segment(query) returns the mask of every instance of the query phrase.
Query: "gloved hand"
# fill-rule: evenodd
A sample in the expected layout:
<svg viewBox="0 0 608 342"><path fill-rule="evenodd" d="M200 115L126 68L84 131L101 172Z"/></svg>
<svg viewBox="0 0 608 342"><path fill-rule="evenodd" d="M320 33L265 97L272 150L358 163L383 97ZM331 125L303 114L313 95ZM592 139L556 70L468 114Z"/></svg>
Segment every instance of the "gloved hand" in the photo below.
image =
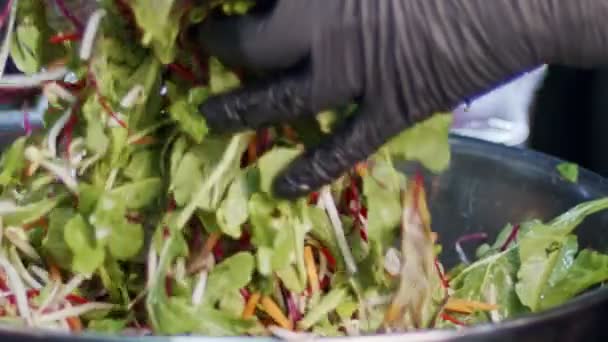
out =
<svg viewBox="0 0 608 342"><path fill-rule="evenodd" d="M608 3L603 0L348 0L279 0L269 13L224 19L209 19L197 31L204 49L229 64L256 70L273 71L275 76L208 100L199 108L213 131L236 131L246 128L257 128L315 114L320 111L355 101L358 105L357 113L320 145L307 151L276 179L274 189L280 197L295 198L332 181L356 163L365 159L389 139L417 121L437 111L449 111L462 101L479 95L521 72L543 63L558 63L586 67L608 61Z"/></svg>

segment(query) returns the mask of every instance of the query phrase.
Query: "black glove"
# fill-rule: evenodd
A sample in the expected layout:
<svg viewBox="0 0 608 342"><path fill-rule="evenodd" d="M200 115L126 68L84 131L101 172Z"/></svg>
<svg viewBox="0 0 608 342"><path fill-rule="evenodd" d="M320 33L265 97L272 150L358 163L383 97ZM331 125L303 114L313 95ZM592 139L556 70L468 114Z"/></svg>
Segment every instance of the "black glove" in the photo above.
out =
<svg viewBox="0 0 608 342"><path fill-rule="evenodd" d="M545 63L566 64L583 67L596 65L608 60L608 1L601 0L279 0L268 14L209 20L197 30L204 49L229 64L256 70L277 71L276 76L208 100L199 108L213 130L234 131L280 123L355 101L359 104L357 113L329 138L318 146L307 151L276 179L275 192L280 196L290 198L300 196L334 180L356 163L365 159L389 139L413 123L439 111L449 111L462 101L478 96L519 73Z"/></svg>

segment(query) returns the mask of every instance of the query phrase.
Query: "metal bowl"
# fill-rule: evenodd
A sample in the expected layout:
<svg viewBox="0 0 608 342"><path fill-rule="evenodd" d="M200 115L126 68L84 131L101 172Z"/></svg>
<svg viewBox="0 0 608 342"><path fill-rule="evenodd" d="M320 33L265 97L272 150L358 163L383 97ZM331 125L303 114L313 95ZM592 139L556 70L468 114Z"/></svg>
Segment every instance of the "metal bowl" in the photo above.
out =
<svg viewBox="0 0 608 342"><path fill-rule="evenodd" d="M448 265L453 265L457 260L456 254L451 247L457 238L463 234L482 231L486 232L493 238L506 223L515 223L533 218L547 220L584 201L608 195L608 181L593 173L581 169L578 183L574 184L561 179L555 168L561 161L540 153L497 145L467 138L451 137L453 154L449 170L441 175L427 175L426 179L433 220L433 229L439 233L440 241L444 246L443 261ZM608 330L603 324L608 315L608 289L603 288L590 291L557 308L537 314L519 317L502 323L475 326L458 331L448 330L432 330L400 335L382 335L352 338L320 339L332 341L506 341L608 341ZM0 341L6 342L21 341L69 342L92 341L154 341L207 342L222 341L227 342L272 341L268 338L147 337L131 338L106 337L90 335L72 336L0 326ZM608 226L608 212L597 214L585 221L578 231L580 246L606 251L608 247L608 234L601 229Z"/></svg>

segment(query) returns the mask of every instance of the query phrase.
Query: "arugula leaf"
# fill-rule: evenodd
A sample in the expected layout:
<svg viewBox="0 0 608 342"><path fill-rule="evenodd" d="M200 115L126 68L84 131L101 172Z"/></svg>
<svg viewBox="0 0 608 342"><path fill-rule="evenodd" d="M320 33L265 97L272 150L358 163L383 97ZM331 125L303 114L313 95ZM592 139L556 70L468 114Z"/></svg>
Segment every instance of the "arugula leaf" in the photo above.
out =
<svg viewBox="0 0 608 342"><path fill-rule="evenodd" d="M70 267L73 256L72 252L64 237L64 232L67 222L75 215L75 211L70 208L55 208L49 215L49 224L47 233L42 242L42 247L45 253L51 256L55 263L59 266L66 269Z"/></svg>
<svg viewBox="0 0 608 342"><path fill-rule="evenodd" d="M107 194L102 196L98 202L95 210L89 218L89 222L95 227L95 238L97 242L106 245L111 255L119 260L127 260L133 258L139 252L143 245L143 227L139 224L131 223L127 220L126 215L127 205L126 207L125 199L112 195Z"/></svg>
<svg viewBox="0 0 608 342"><path fill-rule="evenodd" d="M249 216L248 203L250 195L250 191L248 187L248 184L245 173L241 173L232 183L228 189L226 196L215 213L217 222L222 232L234 238L239 238L241 235L241 226L248 220Z"/></svg>
<svg viewBox="0 0 608 342"><path fill-rule="evenodd" d="M173 120L179 125L180 129L189 135L196 143L200 144L209 131L205 119L198 109L200 105L209 95L209 90L206 88L200 87L190 89L185 97L181 96L173 95L176 98L168 110ZM169 82L168 90L170 97L173 93L181 91L177 89Z"/></svg>
<svg viewBox="0 0 608 342"><path fill-rule="evenodd" d="M578 165L573 163L567 163L563 162L565 163L560 163L556 168L560 175L565 179L575 184L578 180L578 176L579 172Z"/></svg>
<svg viewBox="0 0 608 342"><path fill-rule="evenodd" d="M88 226L82 216L77 214L67 221L64 232L64 238L66 243L73 253L72 268L75 272L86 274L92 274L98 267L102 265L105 257L105 253L102 246L95 242L92 228Z"/></svg>
<svg viewBox="0 0 608 342"><path fill-rule="evenodd" d="M214 302L220 298L226 293L239 290L247 285L251 280L252 274L254 270L254 258L250 253L244 252L240 252L223 261L214 268L210 273L208 277L205 301Z"/></svg>
<svg viewBox="0 0 608 342"><path fill-rule="evenodd" d="M51 198L47 198L35 203L25 205L16 207L11 211L1 215L4 225L9 226L20 226L38 221L42 217L43 217L59 204L67 196L62 195Z"/></svg>
<svg viewBox="0 0 608 342"><path fill-rule="evenodd" d="M123 185L112 190L110 193L114 198L121 198L124 202L127 208L132 209L140 209L148 206L156 200L157 200L161 193L161 178L148 178Z"/></svg>
<svg viewBox="0 0 608 342"><path fill-rule="evenodd" d="M608 280L608 255L588 250L582 250L571 265L559 280L552 282L544 289L539 307L539 309L544 310L554 307L563 303L587 289L595 285Z"/></svg>
<svg viewBox="0 0 608 342"><path fill-rule="evenodd" d="M334 289L321 298L320 302L310 310L298 324L301 329L306 330L314 325L325 316L327 316L330 312L335 310L346 297L347 293L345 289Z"/></svg>
<svg viewBox="0 0 608 342"><path fill-rule="evenodd" d="M25 145L27 138L25 137L20 137L10 146L8 150L4 152L0 161L0 167L3 169L0 173L0 186L6 186L10 184L19 182L21 174L26 164L24 155Z"/></svg>
<svg viewBox="0 0 608 342"><path fill-rule="evenodd" d="M418 161L431 171L436 172L440 172L444 170L448 167L450 159L449 132L452 122L452 117L448 114L438 114L409 128L388 142L383 148L387 149L392 156L406 160Z"/></svg>
<svg viewBox="0 0 608 342"><path fill-rule="evenodd" d="M156 1L153 5L147 0L136 0L129 2L132 9L139 27L142 28L143 33L142 42L143 45L152 47L158 59L164 64L169 63L174 59L176 50L175 46L180 27L180 19L187 6L176 6L176 0Z"/></svg>
<svg viewBox="0 0 608 342"><path fill-rule="evenodd" d="M37 73L44 66L55 59L60 57L65 53L63 47L57 44L47 44L52 34L52 32L46 18L47 3L34 0L21 0L17 2L17 13L14 31L11 44L11 57L18 69L27 74Z"/></svg>
<svg viewBox="0 0 608 342"><path fill-rule="evenodd" d="M261 190L268 194L272 194L272 184L276 176L292 161L300 154L300 151L296 149L277 147L263 155L258 162L258 167L260 171L260 182Z"/></svg>

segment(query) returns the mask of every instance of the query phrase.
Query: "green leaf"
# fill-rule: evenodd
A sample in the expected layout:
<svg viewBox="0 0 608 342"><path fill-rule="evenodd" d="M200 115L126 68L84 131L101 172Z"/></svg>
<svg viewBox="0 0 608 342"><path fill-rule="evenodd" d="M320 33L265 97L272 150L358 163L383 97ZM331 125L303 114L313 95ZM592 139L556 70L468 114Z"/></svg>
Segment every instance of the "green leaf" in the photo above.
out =
<svg viewBox="0 0 608 342"><path fill-rule="evenodd" d="M129 209L140 209L149 206L160 197L162 188L161 179L159 178L148 178L123 185L114 189L110 193L112 197L121 198Z"/></svg>
<svg viewBox="0 0 608 342"><path fill-rule="evenodd" d="M430 118L417 124L401 133L386 144L385 147L392 156L406 160L417 161L433 172L440 172L444 170L448 167L450 159L449 132L452 122L452 117L448 114L436 114Z"/></svg>
<svg viewBox="0 0 608 342"><path fill-rule="evenodd" d="M259 159L258 164L260 174L261 190L269 194L272 194L272 184L276 176L292 161L302 152L298 150L290 148L277 147L266 153Z"/></svg>
<svg viewBox="0 0 608 342"><path fill-rule="evenodd" d="M381 183L373 174L364 176L363 181L363 192L368 210L368 236L370 240L374 240L379 242L382 247L393 242L399 229L402 210L400 196L401 189L398 182ZM391 180L390 173L387 177L379 178L382 180Z"/></svg>
<svg viewBox="0 0 608 342"><path fill-rule="evenodd" d="M212 57L209 60L210 77L209 86L212 94L223 93L236 88L240 85L240 81L236 74L235 74L228 69L223 66L217 59Z"/></svg>
<svg viewBox="0 0 608 342"><path fill-rule="evenodd" d="M216 212L216 218L219 226L223 233L234 238L239 238L241 235L241 227L249 218L248 204L250 195L250 191L248 187L248 183L245 174L241 173L233 182L228 189L227 195L220 205Z"/></svg>
<svg viewBox="0 0 608 342"><path fill-rule="evenodd" d="M135 181L147 178L152 178L160 176L160 172L158 170L159 154L157 150L145 149L133 153L129 162L123 171L124 175L134 181Z"/></svg>
<svg viewBox="0 0 608 342"><path fill-rule="evenodd" d="M549 286L544 289L539 308L545 310L564 303L575 296L593 286L608 280L608 255L588 250L582 250L568 269L558 281L550 282Z"/></svg>
<svg viewBox="0 0 608 342"><path fill-rule="evenodd" d="M578 177L579 173L578 165L573 163L569 163L563 162L565 163L560 163L556 168L560 175L565 179L570 182L575 183L578 181Z"/></svg>
<svg viewBox="0 0 608 342"><path fill-rule="evenodd" d="M75 272L86 274L92 274L98 267L102 265L105 257L105 253L102 246L95 242L95 238L92 229L78 213L72 217L66 224L64 232L64 239L71 250L73 255L72 268Z"/></svg>
<svg viewBox="0 0 608 342"><path fill-rule="evenodd" d="M518 281L516 285L516 290L521 302L533 311L539 311L544 289L552 283L556 282L566 274L566 269L571 262L572 258L578 247L575 241L576 237L569 235L586 217L598 211L608 208L608 198L598 199L580 204L554 219L548 224L537 223L525 229L519 241L519 255L521 262L521 267L518 273Z"/></svg>
<svg viewBox="0 0 608 342"><path fill-rule="evenodd" d="M70 208L55 208L49 215L49 221L47 234L43 240L42 245L44 252L51 256L51 257L57 265L65 269L70 268L73 255L71 250L64 239L64 231L67 223L71 218L75 216L75 211Z"/></svg>
<svg viewBox="0 0 608 342"><path fill-rule="evenodd" d="M240 252L222 261L210 273L208 277L206 293L206 300L213 302L221 298L223 294L232 291L236 291L245 286L250 282L254 269L254 258L250 253L244 252Z"/></svg>
<svg viewBox="0 0 608 342"><path fill-rule="evenodd" d="M325 317L331 312L335 310L346 297L347 293L345 289L332 289L327 295L323 296L318 304L310 309L304 317L298 324L301 329L306 330L313 326L320 320Z"/></svg>
<svg viewBox="0 0 608 342"><path fill-rule="evenodd" d="M156 1L152 4L147 0L136 0L129 2L138 25L142 30L143 34L142 41L143 45L152 47L158 59L164 64L170 63L174 59L176 50L176 42L180 27L180 20L187 6L175 6L175 0Z"/></svg>
<svg viewBox="0 0 608 342"><path fill-rule="evenodd" d="M114 195L105 195L100 198L93 214L90 216L89 221L95 228L95 236L97 242L107 246L109 251L112 256L119 260L127 260L136 256L143 246L143 229L141 225L128 222L125 216L127 207L126 206L125 199Z"/></svg>
<svg viewBox="0 0 608 342"><path fill-rule="evenodd" d="M65 54L63 46L58 44L48 44L52 32L46 19L47 3L36 0L22 0L17 3L17 13L14 32L12 38L10 55L18 69L27 74L35 73L54 59L59 57Z"/></svg>
<svg viewBox="0 0 608 342"><path fill-rule="evenodd" d="M34 222L46 215L62 201L66 197L62 195L63 196L57 196L53 198L47 198L35 203L30 204L23 206L17 207L13 210L2 215L3 224L7 226L20 226Z"/></svg>
<svg viewBox="0 0 608 342"><path fill-rule="evenodd" d="M9 149L3 153L0 163L2 170L0 173L0 185L5 186L10 185L8 184L19 182L23 170L26 164L24 154L26 140L26 137L21 137L12 143Z"/></svg>
<svg viewBox="0 0 608 342"><path fill-rule="evenodd" d="M209 92L207 88L193 88L188 91L188 96L177 98L171 105L168 110L173 120L179 125L180 129L186 133L197 143L201 143L209 130L203 115L199 111L198 109L200 105L208 96Z"/></svg>

